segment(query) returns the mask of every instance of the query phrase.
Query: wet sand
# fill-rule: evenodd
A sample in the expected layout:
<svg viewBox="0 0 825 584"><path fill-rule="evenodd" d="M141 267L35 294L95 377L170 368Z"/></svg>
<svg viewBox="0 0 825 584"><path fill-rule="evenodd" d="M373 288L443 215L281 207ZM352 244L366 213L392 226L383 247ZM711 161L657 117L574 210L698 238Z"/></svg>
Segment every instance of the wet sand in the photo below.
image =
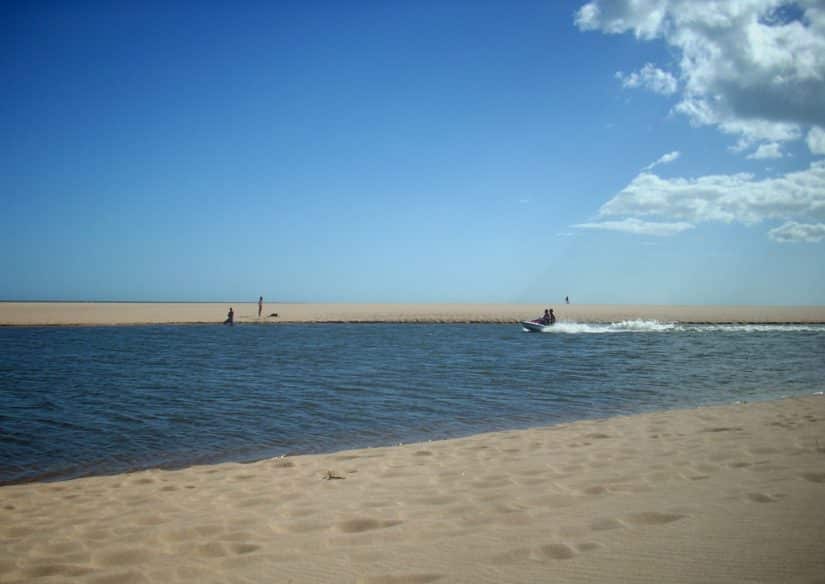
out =
<svg viewBox="0 0 825 584"><path fill-rule="evenodd" d="M220 323L225 319L230 306L234 309L236 322L241 323L397 322L402 323L509 323L536 318L542 314L545 308L552 307L561 321L590 322L619 322L627 320L656 320L662 322L703 323L825 323L825 306L793 307L765 306L714 306L515 304L320 304L266 303L261 317L257 316L257 303L52 303L0 302L0 325L106 325Z"/></svg>
<svg viewBox="0 0 825 584"><path fill-rule="evenodd" d="M340 583L665 582L718 583L745 582L823 582L825 559L825 397L815 396L769 402L654 413L407 445L163 471L156 470L51 483L0 487L0 582L161 583L190 582L319 582Z"/></svg>

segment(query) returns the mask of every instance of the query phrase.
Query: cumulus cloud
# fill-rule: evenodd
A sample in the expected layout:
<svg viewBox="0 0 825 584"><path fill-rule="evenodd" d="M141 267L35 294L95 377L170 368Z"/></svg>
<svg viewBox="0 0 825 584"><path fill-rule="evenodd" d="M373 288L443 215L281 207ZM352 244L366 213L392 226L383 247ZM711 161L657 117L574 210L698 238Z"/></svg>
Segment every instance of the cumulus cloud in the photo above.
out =
<svg viewBox="0 0 825 584"><path fill-rule="evenodd" d="M825 129L815 125L808 133L807 138L807 144L811 152L815 154L825 155Z"/></svg>
<svg viewBox="0 0 825 584"><path fill-rule="evenodd" d="M640 235L655 236L667 236L674 235L683 231L694 228L694 225L684 222L677 222L673 223L663 222L655 222L645 221L634 218L627 218L619 221L607 221L591 223L585 223L574 225L573 227L585 229L594 229L618 231Z"/></svg>
<svg viewBox="0 0 825 584"><path fill-rule="evenodd" d="M711 125L740 138L739 148L744 149L762 141L780 142L802 138L805 129L825 120L825 24L825 4L820 0L759 0L716 2L700 2L692 0L592 0L577 12L575 21L580 30L616 34L631 33L641 40L663 39L678 55L678 85L674 76L648 64L638 73L620 77L625 85L643 87L658 91L681 88L680 100L674 109L698 125ZM809 133L808 145L813 142L812 152L819 153L820 143Z"/></svg>
<svg viewBox="0 0 825 584"><path fill-rule="evenodd" d="M765 144L761 144L755 152L747 156L748 159L755 159L757 160L782 158L783 156L780 145L775 142Z"/></svg>
<svg viewBox="0 0 825 584"><path fill-rule="evenodd" d="M667 164L674 161L679 158L681 152L677 151L673 151L662 156L654 162L646 166L644 170L649 170L655 167L663 164Z"/></svg>
<svg viewBox="0 0 825 584"><path fill-rule="evenodd" d="M819 242L825 239L825 223L809 224L805 224L794 222L787 222L781 226L770 230L769 235L772 239L781 243L811 242L812 243Z"/></svg>
<svg viewBox="0 0 825 584"><path fill-rule="evenodd" d="M783 225L770 231L769 236L778 242L794 241L817 242L822 240L825 227L825 160L812 163L808 169L790 173L776 178L756 179L752 174L709 175L693 179L679 178L664 179L651 172L643 171L615 196L600 207L599 214L601 221L575 225L579 228L616 230L646 235L674 235L703 222L741 223L747 225L754 225L767 221L784 221Z"/></svg>
<svg viewBox="0 0 825 584"><path fill-rule="evenodd" d="M625 75L621 72L617 72L616 76L622 83L623 87L630 88L637 88L642 87L662 95L671 95L677 92L678 83L675 77L670 73L657 68L652 63L647 63L640 71Z"/></svg>
<svg viewBox="0 0 825 584"><path fill-rule="evenodd" d="M601 207L599 213L603 216L655 216L692 222L719 221L729 223L755 224L767 220L785 220L810 217L825 221L825 161L816 161L806 170L789 173L781 177L758 180L750 174L710 175L693 179L677 178L665 179L648 172L641 173L624 189Z"/></svg>

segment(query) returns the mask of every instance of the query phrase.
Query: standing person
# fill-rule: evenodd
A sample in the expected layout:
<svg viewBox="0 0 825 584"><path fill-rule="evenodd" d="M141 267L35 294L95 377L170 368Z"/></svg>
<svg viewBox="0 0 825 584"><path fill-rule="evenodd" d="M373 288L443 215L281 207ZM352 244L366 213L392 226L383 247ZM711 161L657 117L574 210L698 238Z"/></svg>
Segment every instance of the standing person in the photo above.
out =
<svg viewBox="0 0 825 584"><path fill-rule="evenodd" d="M228 325L233 326L234 324L234 312L232 307L231 306L227 315L227 319L223 322L224 325Z"/></svg>
<svg viewBox="0 0 825 584"><path fill-rule="evenodd" d="M258 306L258 318L260 318L262 313L263 300L262 296L259 297Z"/></svg>
<svg viewBox="0 0 825 584"><path fill-rule="evenodd" d="M566 295L565 300L566 304L569 304L569 297L567 296Z"/></svg>

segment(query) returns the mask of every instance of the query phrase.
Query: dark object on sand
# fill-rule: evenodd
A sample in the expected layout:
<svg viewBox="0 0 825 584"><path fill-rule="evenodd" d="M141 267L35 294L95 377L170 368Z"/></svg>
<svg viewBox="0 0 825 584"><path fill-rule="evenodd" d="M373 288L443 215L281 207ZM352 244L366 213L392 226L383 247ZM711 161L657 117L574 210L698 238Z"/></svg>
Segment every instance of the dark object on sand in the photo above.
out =
<svg viewBox="0 0 825 584"><path fill-rule="evenodd" d="M272 313L267 317L269 318L274 317L278 317L278 313Z"/></svg>

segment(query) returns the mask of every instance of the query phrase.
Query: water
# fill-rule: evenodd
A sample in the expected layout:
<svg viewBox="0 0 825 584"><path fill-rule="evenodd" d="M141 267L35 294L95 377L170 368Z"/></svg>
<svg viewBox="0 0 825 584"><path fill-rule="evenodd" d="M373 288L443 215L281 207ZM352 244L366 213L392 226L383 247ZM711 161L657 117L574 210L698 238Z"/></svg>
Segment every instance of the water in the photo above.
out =
<svg viewBox="0 0 825 584"><path fill-rule="evenodd" d="M692 326L644 321L634 321L605 325L558 322L552 333L530 334L515 325L431 325L349 324L254 326L157 326L0 329L0 484L232 460L245 461L272 456L387 445L654 410L809 394L825 390L825 326L765 325Z"/></svg>

